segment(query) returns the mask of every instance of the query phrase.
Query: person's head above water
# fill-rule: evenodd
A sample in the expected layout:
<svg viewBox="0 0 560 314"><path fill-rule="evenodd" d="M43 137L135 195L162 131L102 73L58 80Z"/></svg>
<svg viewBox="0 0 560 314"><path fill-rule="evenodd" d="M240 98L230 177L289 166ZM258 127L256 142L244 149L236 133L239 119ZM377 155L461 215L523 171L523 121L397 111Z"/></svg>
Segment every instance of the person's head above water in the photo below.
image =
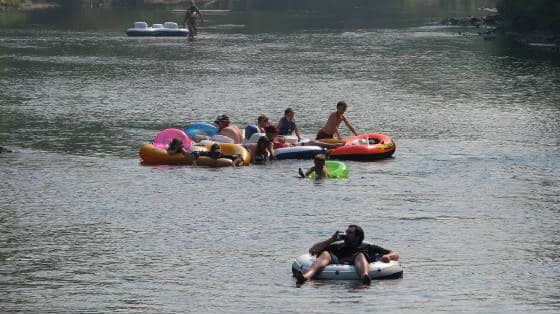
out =
<svg viewBox="0 0 560 314"><path fill-rule="evenodd" d="M183 144L182 140L181 140L177 138L173 138L168 145L168 146L167 150L169 154L174 154L179 152L182 148L184 144Z"/></svg>
<svg viewBox="0 0 560 314"><path fill-rule="evenodd" d="M256 154L264 154L270 143L270 140L265 136L261 136L257 142L256 149Z"/></svg>
<svg viewBox="0 0 560 314"><path fill-rule="evenodd" d="M360 226L352 224L347 227L346 234L346 239L344 240L347 245L357 246L361 244L363 244L362 243L364 239L364 232L363 230Z"/></svg>
<svg viewBox="0 0 560 314"><path fill-rule="evenodd" d="M218 158L221 154L221 147L218 143L214 143L210 148L210 157L213 158Z"/></svg>
<svg viewBox="0 0 560 314"><path fill-rule="evenodd" d="M319 167L323 167L325 165L326 161L326 155L324 154L317 154L314 158L314 162L316 167L321 166Z"/></svg>
<svg viewBox="0 0 560 314"><path fill-rule="evenodd" d="M220 129L222 129L230 125L230 120L228 116L224 114L217 116L214 122L218 127Z"/></svg>
<svg viewBox="0 0 560 314"><path fill-rule="evenodd" d="M262 114L258 116L257 121L257 122L260 127L261 124L265 124L269 122L269 120L267 116L263 114Z"/></svg>
<svg viewBox="0 0 560 314"><path fill-rule="evenodd" d="M270 125L270 124L265 127L265 133L267 138L271 141L278 135L278 131L276 127L274 125Z"/></svg>
<svg viewBox="0 0 560 314"><path fill-rule="evenodd" d="M337 104L337 111L339 114L343 114L347 109L347 105L345 101L339 101Z"/></svg>
<svg viewBox="0 0 560 314"><path fill-rule="evenodd" d="M284 115L293 114L294 112L292 108L287 108L286 110L285 108Z"/></svg>

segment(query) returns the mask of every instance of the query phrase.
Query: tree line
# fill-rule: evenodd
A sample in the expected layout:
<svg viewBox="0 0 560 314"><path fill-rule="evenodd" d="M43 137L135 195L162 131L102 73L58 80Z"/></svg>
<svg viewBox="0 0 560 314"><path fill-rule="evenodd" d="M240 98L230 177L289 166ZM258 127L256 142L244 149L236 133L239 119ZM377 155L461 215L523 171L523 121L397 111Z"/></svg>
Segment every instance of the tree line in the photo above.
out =
<svg viewBox="0 0 560 314"><path fill-rule="evenodd" d="M497 7L499 15L503 18L503 29L519 32L530 32L539 31L550 32L560 34L560 0L498 0ZM325 0L197 0L198 5L203 8L213 8L238 10L257 9L265 9L280 10L288 8L295 9L311 9L336 10L351 7L358 7L367 8L371 0L349 0L345 1ZM33 3L38 4L47 2L56 4L63 7L76 6L108 7L113 6L131 6L151 4L164 5L187 5L191 0L74 0L0 0L0 9L16 8L20 7L25 3Z"/></svg>
<svg viewBox="0 0 560 314"><path fill-rule="evenodd" d="M556 34L560 34L560 1L556 0L500 0L497 5L498 11L503 20L503 28L518 32L533 32L538 31L551 32Z"/></svg>

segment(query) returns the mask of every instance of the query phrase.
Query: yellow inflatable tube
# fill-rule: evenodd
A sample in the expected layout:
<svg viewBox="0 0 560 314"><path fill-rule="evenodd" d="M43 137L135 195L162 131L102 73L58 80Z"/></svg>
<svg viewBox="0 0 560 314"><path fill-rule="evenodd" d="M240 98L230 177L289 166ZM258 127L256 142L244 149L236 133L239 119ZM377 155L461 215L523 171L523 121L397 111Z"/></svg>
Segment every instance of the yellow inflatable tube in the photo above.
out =
<svg viewBox="0 0 560 314"><path fill-rule="evenodd" d="M151 144L145 144L140 147L139 155L143 164L148 165L193 165L193 160L192 156L179 153L171 155L165 150L158 148Z"/></svg>
<svg viewBox="0 0 560 314"><path fill-rule="evenodd" d="M151 144L145 144L140 147L139 155L143 165L192 165L196 163L192 155L179 153L171 155L165 150L158 148ZM231 154L238 155L242 160L244 165L246 166L250 164L250 153L243 147L241 145L225 143L220 143L221 150L223 154ZM200 156L196 161L197 166L220 167L233 166L233 161L228 158L222 158L214 159L207 156ZM207 144L202 146L192 146L190 151L209 151L212 144Z"/></svg>
<svg viewBox="0 0 560 314"><path fill-rule="evenodd" d="M220 145L221 152L224 154L237 155L243 160L243 165L246 166L250 165L251 156L248 150L242 146L238 144L224 143L216 143ZM227 165L222 165L223 162L214 165L211 158L206 156L202 156L197 159L196 163L197 165L212 166L216 166L218 167ZM209 143L199 146L198 145L191 147L191 150L210 151L211 146L215 143ZM230 161L229 165L231 166L233 164L230 159L224 158L219 158L218 160L226 159L226 160ZM206 159L211 159L207 161Z"/></svg>

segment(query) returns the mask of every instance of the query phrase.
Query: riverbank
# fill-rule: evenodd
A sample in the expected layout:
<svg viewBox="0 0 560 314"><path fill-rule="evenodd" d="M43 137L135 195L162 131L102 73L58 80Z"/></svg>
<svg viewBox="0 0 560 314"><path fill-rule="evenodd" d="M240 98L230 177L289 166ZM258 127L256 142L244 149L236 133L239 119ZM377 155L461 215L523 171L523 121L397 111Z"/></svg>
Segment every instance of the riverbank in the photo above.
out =
<svg viewBox="0 0 560 314"><path fill-rule="evenodd" d="M6 12L10 10L28 11L45 10L57 8L61 6L57 3L47 1L39 0L30 0L14 1L0 0L0 12ZM109 0L94 0L90 1L81 1L83 6L94 7L108 7L113 5L113 1ZM144 0L144 4L157 5L176 5L187 2L184 0Z"/></svg>
<svg viewBox="0 0 560 314"><path fill-rule="evenodd" d="M498 38L502 38L532 48L545 49L560 52L560 35L551 31L540 30L520 32L513 29L520 29L520 27L515 28L507 26L502 16L498 14L476 17L472 16L460 18L451 17L440 22L440 25L466 27L473 27L481 30L477 33L487 40L492 40Z"/></svg>

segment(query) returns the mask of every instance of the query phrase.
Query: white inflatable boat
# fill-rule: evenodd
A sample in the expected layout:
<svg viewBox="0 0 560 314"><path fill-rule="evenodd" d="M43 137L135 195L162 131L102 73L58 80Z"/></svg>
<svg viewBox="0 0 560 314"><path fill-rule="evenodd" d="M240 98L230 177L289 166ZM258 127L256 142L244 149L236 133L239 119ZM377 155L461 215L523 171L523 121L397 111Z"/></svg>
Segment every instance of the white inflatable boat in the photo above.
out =
<svg viewBox="0 0 560 314"><path fill-rule="evenodd" d="M318 154L327 154L327 149L316 146L291 146L289 147L280 148L276 149L276 159L312 159Z"/></svg>
<svg viewBox="0 0 560 314"><path fill-rule="evenodd" d="M175 36L181 36L183 37L188 36L189 32L188 29L183 28L179 28L177 23L173 22L166 22L163 24L153 24L152 28L147 26L149 25L145 22L135 22L133 28L129 28L126 33L129 36L137 37L142 36L166 37Z"/></svg>
<svg viewBox="0 0 560 314"><path fill-rule="evenodd" d="M388 264L380 261L377 261L369 264L371 269L369 275L371 279L392 279L401 278L403 275L403 269L398 261L390 261ZM317 277L317 279L336 280L358 280L360 279L357 274L353 265L331 264L326 267ZM311 266L317 257L308 254L304 254L295 259L292 265L292 272L300 270L298 271L306 272Z"/></svg>

